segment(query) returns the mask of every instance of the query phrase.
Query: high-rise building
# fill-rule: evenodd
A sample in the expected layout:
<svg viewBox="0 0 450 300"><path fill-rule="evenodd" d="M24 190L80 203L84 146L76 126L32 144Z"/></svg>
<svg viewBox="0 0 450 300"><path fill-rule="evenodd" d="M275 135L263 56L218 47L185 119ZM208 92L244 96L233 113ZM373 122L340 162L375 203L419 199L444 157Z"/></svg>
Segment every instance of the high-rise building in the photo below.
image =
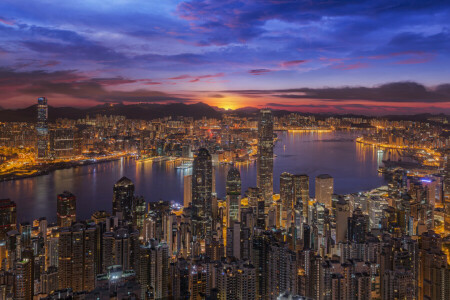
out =
<svg viewBox="0 0 450 300"><path fill-rule="evenodd" d="M66 158L71 157L75 155L74 148L74 131L70 128L55 128L50 131L49 135L50 153L51 158Z"/></svg>
<svg viewBox="0 0 450 300"><path fill-rule="evenodd" d="M67 191L65 191L57 196L57 223L58 227L70 227L76 220L76 199L75 195Z"/></svg>
<svg viewBox="0 0 450 300"><path fill-rule="evenodd" d="M0 240L6 239L6 235L8 231L16 229L17 225L16 206L15 202L10 200L11 199L0 199Z"/></svg>
<svg viewBox="0 0 450 300"><path fill-rule="evenodd" d="M301 205L303 220L305 223L308 219L308 215L309 191L309 176L305 174L297 174L293 176L294 201L294 205Z"/></svg>
<svg viewBox="0 0 450 300"><path fill-rule="evenodd" d="M113 215L119 217L121 216L123 220L132 221L133 217L134 199L134 193L135 187L132 181L126 177L122 177L119 181L117 181L113 188Z"/></svg>
<svg viewBox="0 0 450 300"><path fill-rule="evenodd" d="M95 285L95 280L96 272L95 264L96 230L95 226L81 224L76 222L73 226L59 229L58 254L58 288L61 289L71 288L74 292L94 290Z"/></svg>
<svg viewBox="0 0 450 300"><path fill-rule="evenodd" d="M202 148L198 150L197 156L194 159L193 167L192 182L192 225L193 229L192 232L193 236L201 238L206 236L208 232L211 232L212 220L212 194L213 178L212 174L213 170L212 165L212 158L207 149Z"/></svg>
<svg viewBox="0 0 450 300"><path fill-rule="evenodd" d="M282 207L284 211L288 209L293 208L294 204L294 194L293 179L293 175L287 172L283 172L280 176L280 199L282 203Z"/></svg>
<svg viewBox="0 0 450 300"><path fill-rule="evenodd" d="M327 174L321 174L316 177L315 182L315 193L316 201L323 204L328 208L331 208L332 200L332 196L334 188L334 182L333 177Z"/></svg>
<svg viewBox="0 0 450 300"><path fill-rule="evenodd" d="M448 234L450 231L450 151L448 151L444 158L444 178L443 187L444 205L445 217L444 215L445 221L445 230Z"/></svg>
<svg viewBox="0 0 450 300"><path fill-rule="evenodd" d="M239 170L233 167L228 171L226 185L227 202L227 206L228 214L227 212L228 220L227 226L232 226L233 223L239 221L240 209L241 187L241 179Z"/></svg>
<svg viewBox="0 0 450 300"><path fill-rule="evenodd" d="M273 118L271 110L267 109L262 109L259 114L258 131L258 143L257 166L257 185L260 191L266 207L270 206L272 202L273 190L273 149L274 145L273 136Z"/></svg>
<svg viewBox="0 0 450 300"><path fill-rule="evenodd" d="M49 157L49 140L48 117L48 111L47 98L43 97L38 98L37 113L37 122L36 126L37 136L37 159L45 159Z"/></svg>
<svg viewBox="0 0 450 300"><path fill-rule="evenodd" d="M188 207L192 201L192 175L188 175L184 176L184 196L183 201L184 207Z"/></svg>
<svg viewBox="0 0 450 300"><path fill-rule="evenodd" d="M33 276L32 267L33 261L25 257L23 260L17 262L16 265L15 291L15 295L14 299L23 300L33 299L33 293L34 295L33 286Z"/></svg>

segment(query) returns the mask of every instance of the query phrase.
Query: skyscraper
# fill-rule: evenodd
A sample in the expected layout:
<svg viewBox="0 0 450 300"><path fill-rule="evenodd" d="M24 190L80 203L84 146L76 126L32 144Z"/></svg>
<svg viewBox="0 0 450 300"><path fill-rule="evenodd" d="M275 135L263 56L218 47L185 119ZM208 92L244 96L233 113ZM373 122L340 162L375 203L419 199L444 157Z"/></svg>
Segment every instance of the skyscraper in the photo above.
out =
<svg viewBox="0 0 450 300"><path fill-rule="evenodd" d="M205 237L207 233L211 231L212 221L212 188L213 184L212 171L212 158L207 149L203 148L200 148L197 155L194 160L193 166L192 183L192 223L193 231L192 233L194 237Z"/></svg>
<svg viewBox="0 0 450 300"><path fill-rule="evenodd" d="M267 208L272 203L273 189L273 149L274 145L273 140L273 118L271 110L267 109L262 109L259 114L258 131L258 144L257 167L257 185Z"/></svg>
<svg viewBox="0 0 450 300"><path fill-rule="evenodd" d="M293 175L294 202L295 201L294 205L301 204L302 210L303 222L306 222L308 219L308 214L309 192L309 176L305 174L300 174L296 175Z"/></svg>
<svg viewBox="0 0 450 300"><path fill-rule="evenodd" d="M131 222L133 218L132 214L134 205L133 206L134 197L134 193L135 187L132 181L126 177L122 177L119 181L117 181L113 188L113 215L117 216L121 214L123 220L127 220Z"/></svg>
<svg viewBox="0 0 450 300"><path fill-rule="evenodd" d="M57 223L58 227L70 227L76 220L76 199L75 195L67 191L65 191L57 196Z"/></svg>
<svg viewBox="0 0 450 300"><path fill-rule="evenodd" d="M184 176L184 197L183 201L184 207L188 207L192 201L192 175L188 175Z"/></svg>
<svg viewBox="0 0 450 300"><path fill-rule="evenodd" d="M328 208L330 208L332 203L332 197L334 186L334 182L333 177L327 174L321 174L316 177L315 182L315 195L317 202L324 204Z"/></svg>
<svg viewBox="0 0 450 300"><path fill-rule="evenodd" d="M280 199L282 202L282 206L284 210L286 210L293 207L294 203L294 198L293 179L293 175L287 172L283 172L280 176Z"/></svg>
<svg viewBox="0 0 450 300"><path fill-rule="evenodd" d="M230 226L235 222L239 221L240 202L241 190L241 182L240 171L233 167L228 171L226 185L227 202L228 218L228 226Z"/></svg>
<svg viewBox="0 0 450 300"><path fill-rule="evenodd" d="M49 141L48 118L48 111L47 98L43 97L38 98L37 113L37 122L36 126L37 136L37 159L44 159L48 158L49 154Z"/></svg>
<svg viewBox="0 0 450 300"><path fill-rule="evenodd" d="M448 151L444 158L444 177L443 190L444 200L445 220L445 231L450 232L450 151Z"/></svg>
<svg viewBox="0 0 450 300"><path fill-rule="evenodd" d="M12 201L9 199L0 199L0 240L5 239L8 231L16 229L17 225L16 209L16 205L14 201Z"/></svg>

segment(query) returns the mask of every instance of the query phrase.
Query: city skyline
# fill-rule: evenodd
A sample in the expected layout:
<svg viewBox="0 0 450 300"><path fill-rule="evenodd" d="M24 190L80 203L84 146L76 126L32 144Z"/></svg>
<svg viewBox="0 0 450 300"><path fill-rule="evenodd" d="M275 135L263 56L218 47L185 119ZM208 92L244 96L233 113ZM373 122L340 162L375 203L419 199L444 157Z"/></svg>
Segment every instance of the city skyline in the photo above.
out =
<svg viewBox="0 0 450 300"><path fill-rule="evenodd" d="M162 2L116 1L106 7L95 1L76 3L21 2L5 1L0 4L0 42L0 90L3 94L0 107L15 108L30 106L38 96L48 97L54 106L86 107L106 103L166 103L170 102L195 103L199 101L226 109L250 106L258 108L286 109L303 112L362 113L371 115L429 113L450 113L450 95L448 82L449 44L449 6L439 1L416 2L404 1L347 1L329 2L293 1L171 1ZM69 12L69 18L56 13L61 10Z"/></svg>

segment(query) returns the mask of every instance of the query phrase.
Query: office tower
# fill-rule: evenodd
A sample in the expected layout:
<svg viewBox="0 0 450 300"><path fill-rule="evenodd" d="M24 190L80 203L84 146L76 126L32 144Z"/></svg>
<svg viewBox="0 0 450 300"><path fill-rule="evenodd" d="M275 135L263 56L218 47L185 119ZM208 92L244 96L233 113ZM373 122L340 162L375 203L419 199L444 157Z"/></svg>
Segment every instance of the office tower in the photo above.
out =
<svg viewBox="0 0 450 300"><path fill-rule="evenodd" d="M294 207L294 192L293 179L293 175L287 172L283 172L280 176L280 199L282 203L282 208L283 210L287 210Z"/></svg>
<svg viewBox="0 0 450 300"><path fill-rule="evenodd" d="M256 215L257 209L258 201L261 197L259 190L257 187L249 187L245 193L245 197L246 196L248 201L248 205L252 210Z"/></svg>
<svg viewBox="0 0 450 300"><path fill-rule="evenodd" d="M74 131L70 128L55 128L50 130L49 134L50 156L57 159L62 158L68 158L74 156Z"/></svg>
<svg viewBox="0 0 450 300"><path fill-rule="evenodd" d="M348 235L348 240L351 241L358 243L364 243L366 238L366 235L368 231L369 227L369 217L366 215L362 214L361 210L358 207L353 213L353 215L349 218L348 219L348 230L347 237Z"/></svg>
<svg viewBox="0 0 450 300"><path fill-rule="evenodd" d="M259 114L258 131L258 144L257 167L257 185L260 191L266 207L270 206L272 202L273 190L273 149L274 145L273 136L273 118L271 110L267 109L262 109Z"/></svg>
<svg viewBox="0 0 450 300"><path fill-rule="evenodd" d="M38 98L37 113L37 122L36 126L37 136L37 159L44 159L48 158L49 154L49 141L48 118L48 111L47 98L43 97Z"/></svg>
<svg viewBox="0 0 450 300"><path fill-rule="evenodd" d="M57 223L58 227L70 227L76 220L76 199L75 195L67 191L65 191L57 196Z"/></svg>
<svg viewBox="0 0 450 300"><path fill-rule="evenodd" d="M12 201L9 199L0 199L0 240L2 240L6 238L7 232L11 230L15 230L17 226L16 205L14 201Z"/></svg>
<svg viewBox="0 0 450 300"><path fill-rule="evenodd" d="M294 202L295 201L294 205L300 204L301 206L301 210L304 222L307 222L308 218L308 205L310 196L309 195L309 176L305 174L300 174L296 175L293 175Z"/></svg>
<svg viewBox="0 0 450 300"><path fill-rule="evenodd" d="M336 244L339 243L345 242L347 239L348 219L350 216L350 212L349 205L347 201L341 197L337 201L336 206Z"/></svg>
<svg viewBox="0 0 450 300"><path fill-rule="evenodd" d="M241 239L240 222L235 222L234 221L232 225L227 227L226 242L226 256L229 257L235 257L236 259L240 259L241 249Z"/></svg>
<svg viewBox="0 0 450 300"><path fill-rule="evenodd" d="M315 182L315 193L316 201L323 204L328 208L331 208L332 201L332 197L334 186L334 182L333 177L327 174L321 174L316 177Z"/></svg>
<svg viewBox="0 0 450 300"><path fill-rule="evenodd" d="M122 177L119 181L117 181L113 188L113 215L117 216L121 219L132 222L133 217L134 197L134 193L135 187L132 181L126 177Z"/></svg>
<svg viewBox="0 0 450 300"><path fill-rule="evenodd" d="M30 247L31 245L31 229L32 227L30 223L28 222L22 222L21 224L20 222L19 228L21 243L21 247L23 248Z"/></svg>
<svg viewBox="0 0 450 300"><path fill-rule="evenodd" d="M28 258L24 258L23 260L17 262L16 265L15 288L15 295L14 299L21 300L28 300L33 298L34 293L33 286L34 286L33 281L33 269L32 267L33 261Z"/></svg>
<svg viewBox="0 0 450 300"><path fill-rule="evenodd" d="M203 148L199 148L197 156L194 159L193 165L192 184L192 233L193 237L204 238L207 234L211 232L212 220L212 187L213 183L212 172L213 172L212 165L212 159L207 149Z"/></svg>
<svg viewBox="0 0 450 300"><path fill-rule="evenodd" d="M227 215L228 219L227 226L230 227L232 226L234 222L238 222L240 218L240 211L241 189L241 183L240 172L235 168L233 167L228 171L226 184L227 204Z"/></svg>
<svg viewBox="0 0 450 300"><path fill-rule="evenodd" d="M450 151L447 151L447 153L444 157L444 175L443 190L444 200L445 220L445 230L447 233L450 232Z"/></svg>
<svg viewBox="0 0 450 300"><path fill-rule="evenodd" d="M192 201L192 175L188 175L184 176L184 192L183 203L184 207L188 207Z"/></svg>

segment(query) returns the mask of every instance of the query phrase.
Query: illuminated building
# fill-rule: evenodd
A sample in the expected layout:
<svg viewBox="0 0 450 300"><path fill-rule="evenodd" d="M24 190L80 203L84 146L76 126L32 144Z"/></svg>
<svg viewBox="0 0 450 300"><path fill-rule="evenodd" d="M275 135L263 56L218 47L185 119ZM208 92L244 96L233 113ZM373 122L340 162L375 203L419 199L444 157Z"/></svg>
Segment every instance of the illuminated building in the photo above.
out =
<svg viewBox="0 0 450 300"><path fill-rule="evenodd" d="M184 188L183 201L184 207L189 207L192 201L192 175L188 175L184 176L184 184L183 182Z"/></svg>
<svg viewBox="0 0 450 300"><path fill-rule="evenodd" d="M445 158L444 179L443 187L444 187L444 200L445 220L445 230L449 235L450 233L450 153L447 153L444 158Z"/></svg>
<svg viewBox="0 0 450 300"><path fill-rule="evenodd" d="M37 122L36 126L37 136L37 159L45 159L49 157L49 141L48 118L48 111L47 98L43 97L38 98L37 113Z"/></svg>
<svg viewBox="0 0 450 300"><path fill-rule="evenodd" d="M57 159L62 158L67 158L75 156L74 147L74 131L70 128L55 128L50 130L50 135L49 133L50 139L50 156Z"/></svg>
<svg viewBox="0 0 450 300"><path fill-rule="evenodd" d="M113 188L113 215L118 217L123 220L132 221L133 217L134 199L134 192L135 188L132 181L126 177L122 177L119 181L117 181Z"/></svg>
<svg viewBox="0 0 450 300"><path fill-rule="evenodd" d="M9 199L0 199L0 240L2 240L6 238L6 236L7 232L11 230L15 230L17 226L16 205L14 201L12 201Z"/></svg>
<svg viewBox="0 0 450 300"><path fill-rule="evenodd" d="M207 149L203 148L198 150L197 156L194 159L193 167L192 182L192 226L193 228L192 233L194 237L203 238L211 232L212 226L212 204L213 176L212 159Z"/></svg>
<svg viewBox="0 0 450 300"><path fill-rule="evenodd" d="M273 118L271 110L267 109L262 109L259 114L258 131L257 177L257 185L260 190L263 199L267 208L271 205L273 193L273 149L274 145L273 134Z"/></svg>
<svg viewBox="0 0 450 300"><path fill-rule="evenodd" d="M33 281L33 261L25 257L23 260L17 262L16 265L15 288L15 295L14 299L21 300L26 300L33 299L34 292L33 287L34 286Z"/></svg>
<svg viewBox="0 0 450 300"><path fill-rule="evenodd" d="M294 201L294 205L298 205L299 203L301 206L301 210L303 218L303 222L306 222L308 219L308 205L310 196L309 195L310 190L309 189L309 176L305 174L297 174L293 176Z"/></svg>
<svg viewBox="0 0 450 300"><path fill-rule="evenodd" d="M241 182L240 173L237 169L233 167L228 171L226 184L227 204L227 211L228 209L227 215L228 219L227 226L232 226L234 222L238 222L240 218L240 214Z"/></svg>
<svg viewBox="0 0 450 300"><path fill-rule="evenodd" d="M76 220L76 197L71 192L66 191L57 196L57 223L58 227L70 227Z"/></svg>
<svg viewBox="0 0 450 300"><path fill-rule="evenodd" d="M327 174L321 174L316 177L315 182L315 193L316 201L323 204L328 208L331 208L333 189L334 191L334 182L333 177Z"/></svg>
<svg viewBox="0 0 450 300"><path fill-rule="evenodd" d="M291 209L294 205L294 194L293 179L293 175L287 172L283 172L280 176L280 199L282 202L282 206L283 210Z"/></svg>

